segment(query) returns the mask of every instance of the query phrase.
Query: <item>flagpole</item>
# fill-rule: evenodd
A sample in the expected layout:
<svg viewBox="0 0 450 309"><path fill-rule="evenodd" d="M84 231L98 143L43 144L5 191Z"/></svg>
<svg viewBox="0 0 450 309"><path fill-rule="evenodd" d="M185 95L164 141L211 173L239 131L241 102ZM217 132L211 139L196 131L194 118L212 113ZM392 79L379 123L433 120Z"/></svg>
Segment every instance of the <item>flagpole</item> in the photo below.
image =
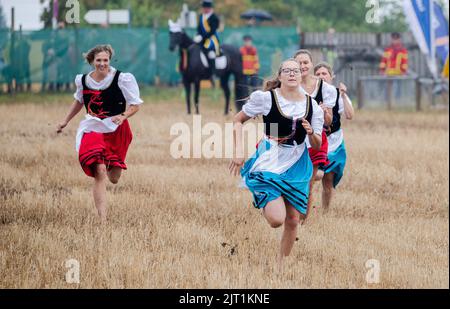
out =
<svg viewBox="0 0 450 309"><path fill-rule="evenodd" d="M434 4L434 0L430 0L429 2L430 22L430 56L430 60L431 72L433 76L433 79L437 79L438 76L436 58L436 37L434 25L436 21L435 20Z"/></svg>

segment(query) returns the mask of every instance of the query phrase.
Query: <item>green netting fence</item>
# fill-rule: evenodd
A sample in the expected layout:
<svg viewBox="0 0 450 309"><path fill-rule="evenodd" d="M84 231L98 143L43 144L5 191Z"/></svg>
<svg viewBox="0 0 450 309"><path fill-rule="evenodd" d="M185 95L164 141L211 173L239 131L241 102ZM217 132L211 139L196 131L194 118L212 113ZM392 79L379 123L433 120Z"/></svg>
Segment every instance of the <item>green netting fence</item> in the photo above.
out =
<svg viewBox="0 0 450 309"><path fill-rule="evenodd" d="M133 73L141 85L160 83L170 85L178 84L181 79L177 70L178 58L178 52L169 52L169 32L167 28L150 29L146 28L119 28L111 29L94 28L90 29L72 29L44 30L29 32L12 32L7 29L0 30L0 85L15 83L19 85L30 84L46 85L59 84L72 84L77 73L87 73L92 69L84 61L82 54L97 44L111 44L116 53L111 65L120 70ZM261 65L260 76L265 77L269 76L283 59L292 56L299 45L299 37L294 27L249 27L244 28L229 28L220 33L220 38L223 43L241 46L243 35L250 34L253 38L254 44L258 49ZM187 30L188 34L195 35L194 30Z"/></svg>

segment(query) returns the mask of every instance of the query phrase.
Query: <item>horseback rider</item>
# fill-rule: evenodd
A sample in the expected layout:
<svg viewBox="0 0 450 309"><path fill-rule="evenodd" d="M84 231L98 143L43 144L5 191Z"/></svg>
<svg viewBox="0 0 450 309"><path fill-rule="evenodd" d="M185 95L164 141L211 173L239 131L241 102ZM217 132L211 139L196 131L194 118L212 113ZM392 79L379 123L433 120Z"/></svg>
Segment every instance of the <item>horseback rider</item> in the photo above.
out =
<svg viewBox="0 0 450 309"><path fill-rule="evenodd" d="M197 30L197 34L194 39L194 42L200 44L200 45L207 56L208 64L212 74L215 68L215 61L216 57L220 56L220 45L217 33L220 23L219 19L214 12L212 0L202 0L202 14L200 15Z"/></svg>

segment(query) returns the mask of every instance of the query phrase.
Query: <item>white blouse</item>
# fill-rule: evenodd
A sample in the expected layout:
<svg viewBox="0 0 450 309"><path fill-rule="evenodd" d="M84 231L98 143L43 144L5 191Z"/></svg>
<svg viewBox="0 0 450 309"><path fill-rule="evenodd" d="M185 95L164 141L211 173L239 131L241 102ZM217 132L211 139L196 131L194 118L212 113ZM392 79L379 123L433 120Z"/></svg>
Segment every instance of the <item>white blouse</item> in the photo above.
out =
<svg viewBox="0 0 450 309"><path fill-rule="evenodd" d="M323 82L322 91L323 104L328 108L333 108L336 102L337 96L337 90L334 86L329 84L325 82ZM316 86L314 90L310 95L314 98L316 96L319 88L319 84L320 80L317 80ZM300 85L300 89L304 94L308 94L305 89L301 86Z"/></svg>
<svg viewBox="0 0 450 309"><path fill-rule="evenodd" d="M264 136L264 139L268 141L271 145L270 149L262 153L250 168L250 172L262 171L266 171L278 174L282 174L295 164L301 157L306 149L306 143L304 142L298 145L295 142L293 146L278 143ZM249 99L242 109L246 115L252 118L261 115L267 116L271 110L272 100L270 91L256 91L251 94ZM307 104L306 103L306 98L301 102L290 101L284 98L278 89L275 89L277 100L282 112L287 116L297 119L305 116ZM315 133L320 135L322 131L324 119L322 110L314 100L312 100L313 116L312 114L311 125ZM308 137L304 139L308 142Z"/></svg>
<svg viewBox="0 0 450 309"><path fill-rule="evenodd" d="M270 91L261 91L259 90L252 93L249 99L245 105L243 105L242 110L246 115L252 118L261 115L267 116L271 109L272 101ZM306 98L301 102L289 101L282 96L279 89L275 89L275 91L280 108L284 114L295 119L298 118L304 117L306 112ZM316 101L312 99L313 114L311 121L311 125L315 133L321 135L324 121L323 110L318 105Z"/></svg>
<svg viewBox="0 0 450 309"><path fill-rule="evenodd" d="M343 133L342 126L339 130L333 133L328 136L328 153L334 152L342 143L344 138ZM344 112L344 102L342 96L340 96L339 101L339 114L341 115L341 119L342 119L342 115ZM351 105L353 105L349 97L348 99L349 101Z"/></svg>
<svg viewBox="0 0 450 309"><path fill-rule="evenodd" d="M130 73L126 73L122 72L119 76L118 85L122 92L127 103L131 105L138 105L143 103L143 101L140 97L140 93L138 85L134 76ZM99 82L95 81L91 76L91 71L86 77L86 85L90 88L96 90L103 90L109 87L112 82L116 72L116 68L110 67L110 71L104 79ZM83 104L83 97L82 74L78 74L75 79L75 83L77 88L74 94L74 98Z"/></svg>

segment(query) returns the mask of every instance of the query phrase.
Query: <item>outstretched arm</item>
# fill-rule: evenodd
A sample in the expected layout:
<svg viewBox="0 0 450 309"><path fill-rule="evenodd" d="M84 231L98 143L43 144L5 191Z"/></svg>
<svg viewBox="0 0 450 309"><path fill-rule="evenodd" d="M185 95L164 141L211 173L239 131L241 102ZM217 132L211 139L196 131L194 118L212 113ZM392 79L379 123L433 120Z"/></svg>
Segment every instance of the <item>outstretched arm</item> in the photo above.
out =
<svg viewBox="0 0 450 309"><path fill-rule="evenodd" d="M229 165L230 174L235 175L239 174L240 170L244 163L244 154L243 149L242 132L243 124L251 118L242 111L234 116L234 120L233 141L234 145L233 158Z"/></svg>
<svg viewBox="0 0 450 309"><path fill-rule="evenodd" d="M57 125L57 129L56 131L57 133L61 133L64 127L66 127L73 117L79 113L83 106L78 100L74 100L74 101L71 106L68 113L62 122L61 122Z"/></svg>

